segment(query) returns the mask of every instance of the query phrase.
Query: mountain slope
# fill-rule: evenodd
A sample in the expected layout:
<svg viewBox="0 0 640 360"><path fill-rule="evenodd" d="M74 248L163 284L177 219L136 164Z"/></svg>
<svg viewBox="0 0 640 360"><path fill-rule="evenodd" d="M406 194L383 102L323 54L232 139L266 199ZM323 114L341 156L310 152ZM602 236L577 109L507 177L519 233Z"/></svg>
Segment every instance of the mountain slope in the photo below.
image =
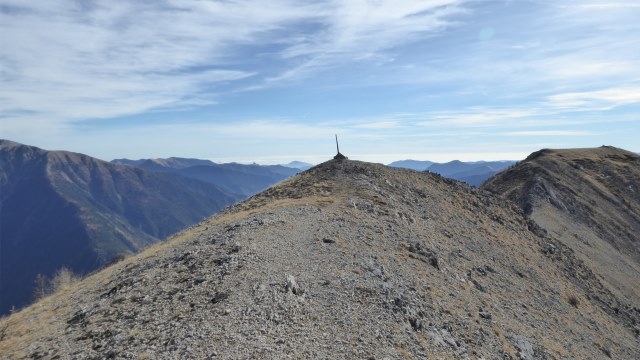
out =
<svg viewBox="0 0 640 360"><path fill-rule="evenodd" d="M632 358L640 352L634 326L639 312L622 306L570 249L544 234L525 218L511 202L436 175L347 160L333 160L317 166L226 210L190 229L106 269L0 322L0 354L8 358L32 357L199 358L467 358Z"/></svg>
<svg viewBox="0 0 640 360"><path fill-rule="evenodd" d="M12 306L21 307L30 301L35 278L38 273L50 276L63 265L80 274L88 273L108 263L123 253L133 253L221 209L238 199L209 184L171 174L161 174L121 165L115 165L80 154L60 151L48 151L0 139L0 249L0 314L6 314Z"/></svg>
<svg viewBox="0 0 640 360"><path fill-rule="evenodd" d="M513 168L500 174L486 183L483 187L515 202L536 222L571 248L603 278L603 282L610 290L636 307L640 307L640 155L612 147L602 147L593 149L551 150L547 149L536 152Z"/></svg>

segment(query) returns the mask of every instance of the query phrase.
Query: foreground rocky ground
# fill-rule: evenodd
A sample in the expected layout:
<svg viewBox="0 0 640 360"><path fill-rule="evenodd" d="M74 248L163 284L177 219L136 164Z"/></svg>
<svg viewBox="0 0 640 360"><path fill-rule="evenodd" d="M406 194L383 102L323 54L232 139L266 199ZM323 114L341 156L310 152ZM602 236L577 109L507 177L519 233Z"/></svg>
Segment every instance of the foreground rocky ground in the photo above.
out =
<svg viewBox="0 0 640 360"><path fill-rule="evenodd" d="M125 358L136 359L211 358L253 359L257 358L398 359L406 358L567 359L635 359L640 352L638 311L610 292L572 250L526 218L513 202L436 175L347 160L330 160L223 212L135 256L92 275L22 311L0 321L0 358Z"/></svg>

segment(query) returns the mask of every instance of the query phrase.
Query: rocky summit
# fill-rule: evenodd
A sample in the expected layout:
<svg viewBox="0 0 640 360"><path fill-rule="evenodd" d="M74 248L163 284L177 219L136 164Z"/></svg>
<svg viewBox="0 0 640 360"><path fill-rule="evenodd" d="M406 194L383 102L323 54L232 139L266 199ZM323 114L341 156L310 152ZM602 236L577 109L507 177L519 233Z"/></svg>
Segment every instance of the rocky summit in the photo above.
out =
<svg viewBox="0 0 640 360"><path fill-rule="evenodd" d="M170 238L67 287L0 322L0 353L2 358L247 359L325 358L330 359L410 359L414 358L475 359L634 359L640 352L638 333L639 309L627 306L572 249L525 215L515 202L437 175L337 158L309 169Z"/></svg>

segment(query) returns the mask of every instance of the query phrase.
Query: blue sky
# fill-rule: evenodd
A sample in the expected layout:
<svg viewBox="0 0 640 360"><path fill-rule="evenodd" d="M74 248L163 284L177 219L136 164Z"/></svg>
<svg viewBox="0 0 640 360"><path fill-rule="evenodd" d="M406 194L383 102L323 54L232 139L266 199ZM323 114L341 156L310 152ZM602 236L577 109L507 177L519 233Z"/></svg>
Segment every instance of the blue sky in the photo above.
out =
<svg viewBox="0 0 640 360"><path fill-rule="evenodd" d="M49 149L62 149L85 153L102 159L182 156L241 162L281 163L298 160L316 163L334 156L333 134L339 134L342 152L351 158L384 163L408 158L431 161L520 159L539 148L593 147L608 144L640 152L640 2L633 0L375 0L331 1L253 0L49 1L0 0L0 137Z"/></svg>

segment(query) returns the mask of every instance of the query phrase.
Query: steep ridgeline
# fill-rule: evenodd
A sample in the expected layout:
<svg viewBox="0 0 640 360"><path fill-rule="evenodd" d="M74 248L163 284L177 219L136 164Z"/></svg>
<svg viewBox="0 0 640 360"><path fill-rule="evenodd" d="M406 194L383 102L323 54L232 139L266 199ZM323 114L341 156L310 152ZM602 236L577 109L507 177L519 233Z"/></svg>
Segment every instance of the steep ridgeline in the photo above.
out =
<svg viewBox="0 0 640 360"><path fill-rule="evenodd" d="M534 153L513 168L500 174L486 183L483 188L512 200L523 209L525 213L551 234L573 249L586 264L594 270L608 289L634 307L640 308L640 155L612 147L602 147L593 149L543 150Z"/></svg>
<svg viewBox="0 0 640 360"><path fill-rule="evenodd" d="M235 163L217 164L208 160L190 159L172 157L165 159L144 159L138 160L116 159L111 163L119 163L159 172L168 172L210 183L229 193L235 194L242 198L250 196L271 186L299 172L299 169L277 165L260 165L254 164L248 165Z"/></svg>
<svg viewBox="0 0 640 360"><path fill-rule="evenodd" d="M559 359L572 358L634 358L640 351L635 325L639 314L619 309L618 301L571 251L526 219L512 202L431 173L425 173L348 160L331 160L300 174L222 212L188 230L89 277L0 322L0 354L10 359L23 357L196 359L209 358L260 359L281 358L361 359L462 358Z"/></svg>
<svg viewBox="0 0 640 360"><path fill-rule="evenodd" d="M81 154L59 151L48 151L0 139L0 277L0 314L6 314L13 306L20 308L31 301L36 275L42 274L50 277L56 270L64 266L77 273L84 274L103 266L122 254L134 253L147 246L212 214L237 200L236 196L230 195L210 184L172 174L163 174L106 162Z"/></svg>

